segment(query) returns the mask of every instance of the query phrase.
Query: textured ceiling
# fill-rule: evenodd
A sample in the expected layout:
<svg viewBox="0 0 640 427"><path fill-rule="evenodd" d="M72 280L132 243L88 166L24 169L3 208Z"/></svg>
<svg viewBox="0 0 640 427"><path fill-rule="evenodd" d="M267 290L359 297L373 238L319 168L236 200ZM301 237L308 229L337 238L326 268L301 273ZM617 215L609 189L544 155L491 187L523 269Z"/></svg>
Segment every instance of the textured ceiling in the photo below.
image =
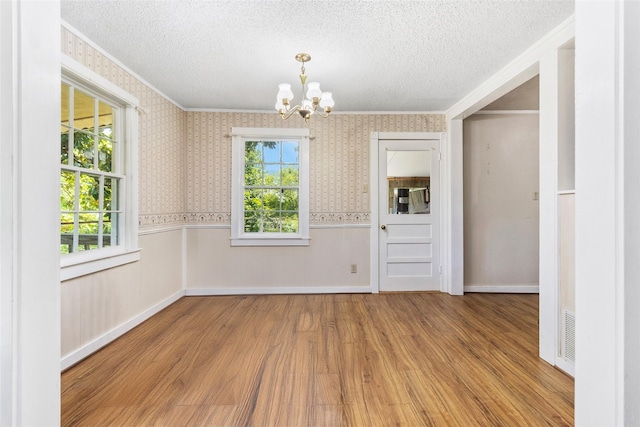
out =
<svg viewBox="0 0 640 427"><path fill-rule="evenodd" d="M477 0L455 1L315 1L267 1L213 0L153 1L97 0L75 1L61 0L63 19L166 95L185 108L273 110L278 83L291 83L296 99L300 99L299 64L294 58L298 52L307 52L313 57L306 67L309 81L320 81L322 90L334 92L335 111L441 111L447 109L570 16L574 9L574 1L493 1Z"/></svg>

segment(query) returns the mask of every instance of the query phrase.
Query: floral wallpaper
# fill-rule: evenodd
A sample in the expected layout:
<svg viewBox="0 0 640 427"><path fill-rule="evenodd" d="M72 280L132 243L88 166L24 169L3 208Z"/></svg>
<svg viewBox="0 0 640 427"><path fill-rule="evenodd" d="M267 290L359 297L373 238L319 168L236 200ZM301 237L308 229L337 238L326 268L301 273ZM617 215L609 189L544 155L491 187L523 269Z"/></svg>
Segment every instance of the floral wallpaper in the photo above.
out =
<svg viewBox="0 0 640 427"><path fill-rule="evenodd" d="M185 111L117 64L69 29L62 27L61 40L62 52L137 97L141 105L139 128L139 222L141 229L170 225L191 224L230 224L231 204L231 127L305 127L304 121L296 117L283 121L276 113L224 112L195 112ZM368 224L370 215L369 198L369 148L371 132L445 132L445 116L440 114L337 114L325 119L313 117L308 124L310 131L310 224Z"/></svg>
<svg viewBox="0 0 640 427"><path fill-rule="evenodd" d="M138 172L139 184L139 215L141 226L147 226L149 222L158 221L176 223L182 223L186 208L183 193L185 187L186 155L184 144L186 133L186 112L164 97L155 90L132 75L69 29L62 27L61 36L61 45L62 53L74 59L90 69L138 98L141 107L139 119L139 144L138 148L139 166Z"/></svg>
<svg viewBox="0 0 640 427"><path fill-rule="evenodd" d="M369 223L369 149L371 132L377 131L390 132L444 132L444 116L437 114L335 114L326 119L312 117L308 125L310 132L310 224ZM304 121L295 116L285 122L277 114L255 113L187 112L187 160L188 168L185 193L188 214L186 221L190 223L230 223L231 201L231 127L305 127Z"/></svg>

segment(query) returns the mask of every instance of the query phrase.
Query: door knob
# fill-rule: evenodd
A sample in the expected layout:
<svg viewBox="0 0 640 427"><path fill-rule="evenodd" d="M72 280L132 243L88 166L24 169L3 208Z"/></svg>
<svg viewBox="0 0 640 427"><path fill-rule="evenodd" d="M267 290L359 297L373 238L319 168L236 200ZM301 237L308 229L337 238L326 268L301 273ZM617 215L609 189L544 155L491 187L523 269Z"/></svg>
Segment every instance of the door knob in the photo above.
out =
<svg viewBox="0 0 640 427"><path fill-rule="evenodd" d="M386 230L386 225L381 225L381 229L384 230Z"/></svg>

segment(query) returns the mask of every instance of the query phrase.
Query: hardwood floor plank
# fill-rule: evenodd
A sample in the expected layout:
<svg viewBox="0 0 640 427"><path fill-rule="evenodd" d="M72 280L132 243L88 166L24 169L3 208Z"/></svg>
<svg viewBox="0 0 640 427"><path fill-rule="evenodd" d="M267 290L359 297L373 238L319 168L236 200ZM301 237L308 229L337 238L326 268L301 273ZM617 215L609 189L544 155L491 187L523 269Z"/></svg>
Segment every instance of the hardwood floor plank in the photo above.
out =
<svg viewBox="0 0 640 427"><path fill-rule="evenodd" d="M437 293L405 293L401 294L220 296L183 298L127 334L62 374L62 426L73 426L417 426L564 426L573 424L573 379L538 358L538 295L469 294L459 298Z"/></svg>
<svg viewBox="0 0 640 427"><path fill-rule="evenodd" d="M157 427L180 426L227 426L236 425L237 414L238 408L234 405L204 405L200 406L186 406L186 408L191 408L194 412L193 416L179 420L175 423L158 424Z"/></svg>
<svg viewBox="0 0 640 427"><path fill-rule="evenodd" d="M342 405L312 405L311 411L308 423L303 425L310 427L317 426L335 426L339 427L345 425L343 419L344 409Z"/></svg>

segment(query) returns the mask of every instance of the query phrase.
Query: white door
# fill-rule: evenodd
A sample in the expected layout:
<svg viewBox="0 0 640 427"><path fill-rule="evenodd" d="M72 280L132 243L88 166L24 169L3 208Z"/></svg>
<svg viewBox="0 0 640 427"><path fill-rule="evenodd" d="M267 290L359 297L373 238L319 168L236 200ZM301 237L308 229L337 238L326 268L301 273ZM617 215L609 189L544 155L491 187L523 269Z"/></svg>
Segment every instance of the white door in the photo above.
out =
<svg viewBox="0 0 640 427"><path fill-rule="evenodd" d="M440 141L436 139L424 140L379 140L378 194L379 276L379 291L421 291L440 290L439 233L439 185Z"/></svg>

